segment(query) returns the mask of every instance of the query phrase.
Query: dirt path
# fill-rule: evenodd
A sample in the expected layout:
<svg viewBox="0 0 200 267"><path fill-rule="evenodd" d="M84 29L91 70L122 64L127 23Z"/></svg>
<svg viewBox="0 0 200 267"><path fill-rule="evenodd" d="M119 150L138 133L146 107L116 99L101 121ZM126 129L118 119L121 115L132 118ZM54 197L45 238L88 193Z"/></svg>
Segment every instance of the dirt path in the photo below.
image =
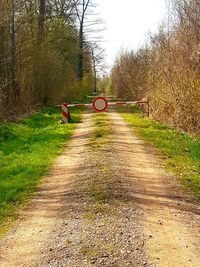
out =
<svg viewBox="0 0 200 267"><path fill-rule="evenodd" d="M185 196L181 188L170 175L165 172L160 164L154 149L132 134L130 130L120 116L115 113L111 113L110 117L112 121L114 136L113 142L116 148L121 152L121 156L124 160L127 168L125 175L125 182L129 188L129 194L139 205L143 212L143 221L139 221L144 232L146 241L145 245L146 253L149 258L149 265L151 262L153 266L200 266L200 253L199 249L200 241L200 208L191 203Z"/></svg>
<svg viewBox="0 0 200 267"><path fill-rule="evenodd" d="M59 213L65 202L65 188L69 188L75 172L76 172L76 166L78 166L82 159L82 153L86 151L86 146L91 130L91 114L88 114L83 117L84 123L80 124L68 146L64 153L56 161L55 165L44 184L40 189L38 194L32 201L30 206L21 216L15 227L11 232L4 240L0 241L0 266L10 267L29 266L38 266L38 259L43 249L45 243L52 231L55 225L59 222L60 218Z"/></svg>
<svg viewBox="0 0 200 267"><path fill-rule="evenodd" d="M50 266L82 267L99 266L119 267L130 266L200 266L200 253L198 249L200 234L200 209L191 203L189 199L185 198L181 189L163 169L160 165L155 150L134 135L120 116L112 111L109 116L112 127L112 135L109 142L99 142L98 146L94 146L91 139L93 131L91 114L84 115L83 123L78 128L63 155L59 157L45 184L41 188L39 194L32 202L29 208L25 211L13 230L4 240L0 241L0 266L18 267L23 266L39 266L43 267Z"/></svg>

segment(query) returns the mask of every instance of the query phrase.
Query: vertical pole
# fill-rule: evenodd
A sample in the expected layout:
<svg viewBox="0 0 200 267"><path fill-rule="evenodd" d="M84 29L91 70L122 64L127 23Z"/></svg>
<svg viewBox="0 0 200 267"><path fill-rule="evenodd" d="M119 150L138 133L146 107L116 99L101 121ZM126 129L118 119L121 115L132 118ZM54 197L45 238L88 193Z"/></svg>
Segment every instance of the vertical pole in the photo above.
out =
<svg viewBox="0 0 200 267"><path fill-rule="evenodd" d="M147 103L147 116L150 117L150 100L148 100Z"/></svg>
<svg viewBox="0 0 200 267"><path fill-rule="evenodd" d="M71 122L71 118L70 109L68 106L68 122Z"/></svg>
<svg viewBox="0 0 200 267"><path fill-rule="evenodd" d="M69 121L69 117L68 106L65 102L63 105L62 103L62 121L63 125L64 123L68 123Z"/></svg>

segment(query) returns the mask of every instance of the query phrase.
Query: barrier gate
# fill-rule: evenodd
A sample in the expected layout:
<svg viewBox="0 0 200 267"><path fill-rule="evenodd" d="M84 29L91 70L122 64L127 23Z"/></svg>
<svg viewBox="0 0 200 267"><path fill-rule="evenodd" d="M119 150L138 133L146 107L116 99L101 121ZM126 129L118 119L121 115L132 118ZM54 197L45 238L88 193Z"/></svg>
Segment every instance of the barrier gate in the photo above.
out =
<svg viewBox="0 0 200 267"><path fill-rule="evenodd" d="M98 112L102 112L106 111L109 106L116 106L114 105L120 106L134 104L143 104L147 105L147 115L149 118L150 108L150 101L137 101L119 102L108 102L106 98L104 97L99 96L94 99L92 103L88 104L70 104L64 103L60 106L60 105L56 107L60 107L62 108L62 123L68 123L70 119L70 115L69 108L72 107L89 107L93 108L94 111Z"/></svg>

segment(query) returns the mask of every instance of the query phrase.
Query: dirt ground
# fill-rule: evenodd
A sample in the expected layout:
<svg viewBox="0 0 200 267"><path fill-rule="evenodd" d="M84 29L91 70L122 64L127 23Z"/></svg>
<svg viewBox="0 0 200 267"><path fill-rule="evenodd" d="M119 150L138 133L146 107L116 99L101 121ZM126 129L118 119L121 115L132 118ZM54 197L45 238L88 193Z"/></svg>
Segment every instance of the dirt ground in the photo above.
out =
<svg viewBox="0 0 200 267"><path fill-rule="evenodd" d="M182 189L174 177L165 171L155 150L145 142L137 137L129 128L122 118L116 112L112 111L108 113L112 131L112 135L109 142L97 147L92 146L91 139L94 130L92 122L92 114L85 114L72 139L63 153L57 160L49 175L29 206L21 215L13 229L0 242L0 266L12 267L17 266L61 266L72 267L107 266L111 267L138 266L200 266L200 208Z"/></svg>

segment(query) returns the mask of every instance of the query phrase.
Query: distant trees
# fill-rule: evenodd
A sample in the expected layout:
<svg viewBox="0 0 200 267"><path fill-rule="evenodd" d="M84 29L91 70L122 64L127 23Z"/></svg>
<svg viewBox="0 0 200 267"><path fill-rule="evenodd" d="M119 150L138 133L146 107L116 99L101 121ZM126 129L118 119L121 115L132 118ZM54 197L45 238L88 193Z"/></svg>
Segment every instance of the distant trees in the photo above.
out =
<svg viewBox="0 0 200 267"><path fill-rule="evenodd" d="M58 0L1 0L0 3L0 121L7 119L13 119L20 114L31 111L35 106L42 105L60 103L67 100L80 98L93 90L93 82L94 78L93 67L92 52L88 43L87 37L84 33L84 20L87 15L88 7L90 1ZM77 27L77 16L80 16L80 27ZM84 8L82 13L80 8ZM80 64L80 57L82 62Z"/></svg>
<svg viewBox="0 0 200 267"><path fill-rule="evenodd" d="M136 52L130 51L126 51L122 52L120 56L116 61L114 66L112 70L112 84L113 90L116 95L121 98L128 99L133 98L131 99L139 100L144 97L147 90L148 85L147 81L148 77L148 69L150 62L150 52L148 48L144 48Z"/></svg>
<svg viewBox="0 0 200 267"><path fill-rule="evenodd" d="M144 97L151 99L151 109L152 115L159 120L163 121L182 129L195 132L200 130L200 34L200 2L197 0L170 0L170 16L165 24L160 29L158 34L149 37L146 47L142 48L136 52L130 51L126 52L122 52L121 56L117 59L112 71L112 87L116 94L125 98L140 99Z"/></svg>

